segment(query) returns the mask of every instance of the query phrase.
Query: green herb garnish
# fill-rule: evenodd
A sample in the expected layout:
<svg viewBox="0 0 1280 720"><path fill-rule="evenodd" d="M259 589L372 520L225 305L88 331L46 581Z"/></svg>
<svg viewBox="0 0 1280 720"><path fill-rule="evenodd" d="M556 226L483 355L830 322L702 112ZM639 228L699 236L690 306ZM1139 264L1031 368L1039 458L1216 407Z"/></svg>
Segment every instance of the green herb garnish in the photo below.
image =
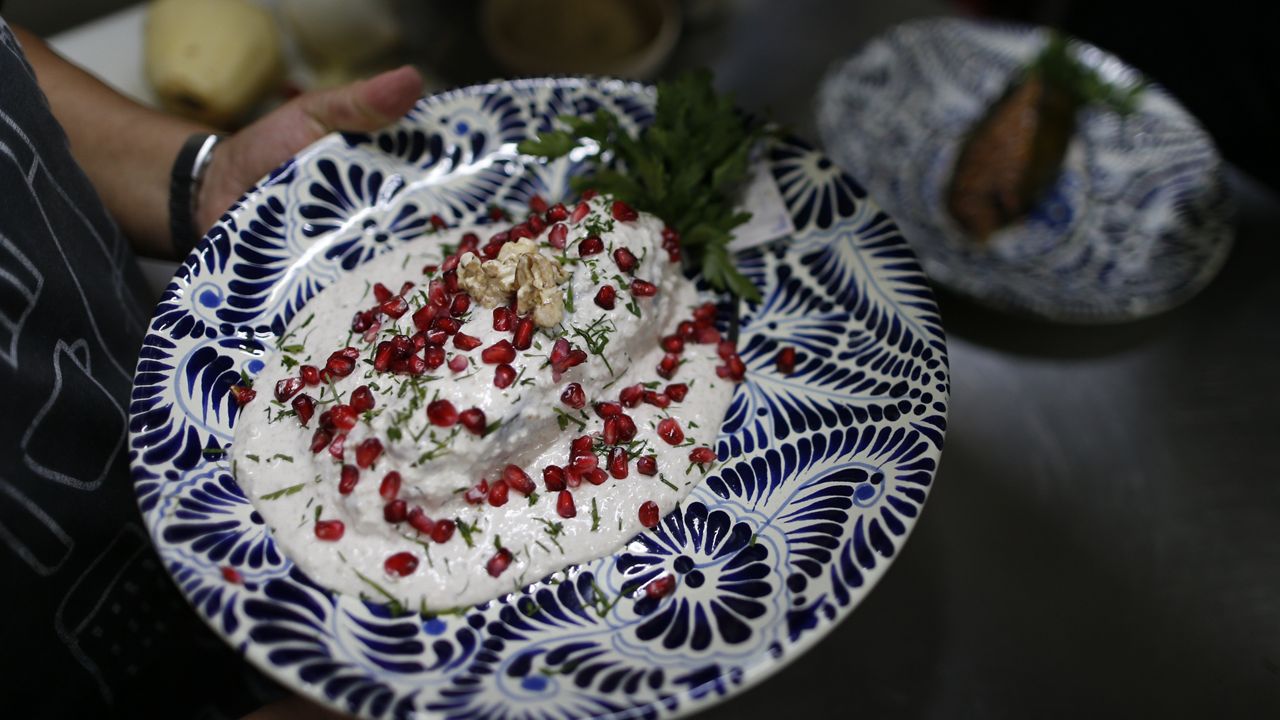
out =
<svg viewBox="0 0 1280 720"><path fill-rule="evenodd" d="M261 500L273 500L292 495L301 491L305 485L304 483L300 483L261 496Z"/></svg>

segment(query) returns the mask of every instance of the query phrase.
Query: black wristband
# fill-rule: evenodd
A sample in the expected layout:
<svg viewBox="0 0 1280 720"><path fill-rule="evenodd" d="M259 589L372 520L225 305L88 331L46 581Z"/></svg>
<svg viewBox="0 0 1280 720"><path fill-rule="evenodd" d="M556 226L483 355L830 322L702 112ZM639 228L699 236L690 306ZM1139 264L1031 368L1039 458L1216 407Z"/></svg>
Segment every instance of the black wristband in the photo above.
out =
<svg viewBox="0 0 1280 720"><path fill-rule="evenodd" d="M171 173L169 210L171 239L177 258L182 259L190 252L198 238L194 223L195 202L204 173L212 156L212 152L220 137L215 134L197 133L187 139L177 155Z"/></svg>

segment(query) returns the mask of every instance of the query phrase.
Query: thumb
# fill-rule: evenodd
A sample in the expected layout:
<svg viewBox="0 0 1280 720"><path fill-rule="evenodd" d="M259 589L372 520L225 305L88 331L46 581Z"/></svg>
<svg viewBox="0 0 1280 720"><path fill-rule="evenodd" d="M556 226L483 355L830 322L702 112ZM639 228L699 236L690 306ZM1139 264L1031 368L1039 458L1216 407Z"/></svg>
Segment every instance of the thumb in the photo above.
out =
<svg viewBox="0 0 1280 720"><path fill-rule="evenodd" d="M410 110L423 92L423 79L416 69L407 65L364 80L324 91L302 95L297 100L299 110L325 133L333 131L374 131L398 119Z"/></svg>

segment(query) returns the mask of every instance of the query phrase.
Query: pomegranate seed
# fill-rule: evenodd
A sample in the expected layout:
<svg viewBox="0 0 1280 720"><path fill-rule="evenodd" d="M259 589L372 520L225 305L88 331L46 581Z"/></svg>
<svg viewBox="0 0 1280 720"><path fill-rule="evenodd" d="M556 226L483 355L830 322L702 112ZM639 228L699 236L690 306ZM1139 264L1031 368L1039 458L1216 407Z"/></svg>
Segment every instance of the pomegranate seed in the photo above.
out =
<svg viewBox="0 0 1280 720"><path fill-rule="evenodd" d="M622 408L620 404L612 402L601 402L595 404L594 408L598 416L602 418L607 418L616 416L622 414Z"/></svg>
<svg viewBox="0 0 1280 720"><path fill-rule="evenodd" d="M402 477L397 471L391 471L386 474L380 484L379 489L379 496L388 501L395 500L399 493L402 482Z"/></svg>
<svg viewBox="0 0 1280 720"><path fill-rule="evenodd" d="M569 351L567 356L561 362L552 362L553 376L564 372L571 368L581 364L587 360L587 356L586 352L578 348L574 348Z"/></svg>
<svg viewBox="0 0 1280 720"><path fill-rule="evenodd" d="M461 291L459 278L455 269L446 268L441 277L445 292L450 295L457 294Z"/></svg>
<svg viewBox="0 0 1280 720"><path fill-rule="evenodd" d="M384 563L384 569L387 574L393 576L405 577L415 572L418 566L419 562L416 556L409 552L400 552L392 555L387 558Z"/></svg>
<svg viewBox="0 0 1280 720"><path fill-rule="evenodd" d="M678 422L673 418L667 417L658 422L657 429L659 436L666 442L671 445L677 445L684 441L684 434Z"/></svg>
<svg viewBox="0 0 1280 720"><path fill-rule="evenodd" d="M384 302L379 305L379 309L389 317L397 319L401 317L408 311L409 307L408 303L403 297L395 296Z"/></svg>
<svg viewBox="0 0 1280 720"><path fill-rule="evenodd" d="M340 476L340 481L338 487L340 495L348 495L353 491L359 480L359 472L358 468L350 464L342 465Z"/></svg>
<svg viewBox="0 0 1280 720"><path fill-rule="evenodd" d="M634 439L637 433L637 428L633 419L626 414L618 415L618 440L623 443L629 442Z"/></svg>
<svg viewBox="0 0 1280 720"><path fill-rule="evenodd" d="M612 204L611 211L612 216L617 220L625 222L633 221L637 219L638 215L637 211L624 201L620 200L614 200Z"/></svg>
<svg viewBox="0 0 1280 720"><path fill-rule="evenodd" d="M548 205L546 201L539 194L534 194L530 199L528 204L531 211L538 213L543 213L547 211Z"/></svg>
<svg viewBox="0 0 1280 720"><path fill-rule="evenodd" d="M277 400L282 403L286 402L303 388L303 382L300 378L292 377L280 380L276 383L274 393Z"/></svg>
<svg viewBox="0 0 1280 720"><path fill-rule="evenodd" d="M312 454L318 453L328 446L332 438L332 433L322 428L318 428L314 434L310 447Z"/></svg>
<svg viewBox="0 0 1280 720"><path fill-rule="evenodd" d="M300 377L307 386L317 386L320 382L319 369L311 365L302 365L300 368Z"/></svg>
<svg viewBox="0 0 1280 720"><path fill-rule="evenodd" d="M623 247L618 247L612 254L615 262L622 272L629 273L633 271L637 264L637 259L633 253L627 248Z"/></svg>
<svg viewBox="0 0 1280 720"><path fill-rule="evenodd" d="M674 575L668 574L664 574L645 585L644 589L646 596L651 599L659 599L671 593L676 584L676 579Z"/></svg>
<svg viewBox="0 0 1280 720"><path fill-rule="evenodd" d="M584 435L578 437L571 441L571 451L570 453L571 459L581 456L588 455L592 453L594 441L592 437L588 435Z"/></svg>
<svg viewBox="0 0 1280 720"><path fill-rule="evenodd" d="M668 259L670 263L679 263L681 260L682 254L679 246L675 246L667 249Z"/></svg>
<svg viewBox="0 0 1280 720"><path fill-rule="evenodd" d="M727 360L726 365L728 369L728 377L736 381L740 381L744 379L747 370L745 364L735 352Z"/></svg>
<svg viewBox="0 0 1280 720"><path fill-rule="evenodd" d="M291 405L302 426L306 426L314 413L315 407L315 400L307 394L303 393L296 396L292 401Z"/></svg>
<svg viewBox="0 0 1280 720"><path fill-rule="evenodd" d="M434 425L441 427L451 427L458 421L458 413L455 407L449 400L439 399L428 404L426 412L429 421Z"/></svg>
<svg viewBox="0 0 1280 720"><path fill-rule="evenodd" d="M582 221L590 212L590 207L584 200L576 206L570 218L571 223L576 224Z"/></svg>
<svg viewBox="0 0 1280 720"><path fill-rule="evenodd" d="M459 332L453 336L453 343L456 348L465 351L470 351L480 346L481 341L472 336Z"/></svg>
<svg viewBox="0 0 1280 720"><path fill-rule="evenodd" d="M489 218L494 221L505 219L506 215L503 209L495 205L489 207L488 212Z"/></svg>
<svg viewBox="0 0 1280 720"><path fill-rule="evenodd" d="M373 313L369 311L361 311L354 314L352 319L351 328L353 332L365 332L373 325L374 321Z"/></svg>
<svg viewBox="0 0 1280 720"><path fill-rule="evenodd" d="M355 368L355 361L343 355L338 352L334 352L328 359L326 363L326 368L333 377L345 377L353 372Z"/></svg>
<svg viewBox="0 0 1280 720"><path fill-rule="evenodd" d="M563 249L566 245L568 231L568 227L562 222L556 222L551 228L548 237L548 241L551 246L556 249Z"/></svg>
<svg viewBox="0 0 1280 720"><path fill-rule="evenodd" d="M516 350L510 341L503 339L484 349L481 354L481 358L484 363L491 364L500 364L513 362L516 356Z"/></svg>
<svg viewBox="0 0 1280 720"><path fill-rule="evenodd" d="M722 337L718 329L713 326L707 326L705 327L698 327L694 335L694 340L700 344L722 344Z"/></svg>
<svg viewBox="0 0 1280 720"><path fill-rule="evenodd" d="M388 370L393 358L394 349L392 345L389 341L382 341L377 347L375 351L373 367L377 372L384 372Z"/></svg>
<svg viewBox="0 0 1280 720"><path fill-rule="evenodd" d="M405 335L401 334L396 334L390 341L392 348L392 356L396 359L404 359L414 352L414 345L412 339Z"/></svg>
<svg viewBox="0 0 1280 720"><path fill-rule="evenodd" d="M616 445L619 440L619 418L615 416L605 419L603 426L602 438L605 445Z"/></svg>
<svg viewBox="0 0 1280 720"><path fill-rule="evenodd" d="M563 203L557 203L546 211L545 216L546 220L553 223L563 221L569 217L569 212Z"/></svg>
<svg viewBox="0 0 1280 720"><path fill-rule="evenodd" d="M435 523L432 519L428 517L420 507L415 506L408 514L407 518L410 525L421 534L430 536L434 529Z"/></svg>
<svg viewBox="0 0 1280 720"><path fill-rule="evenodd" d="M689 457L690 461L696 464L704 465L716 461L716 452L707 446L695 448L689 452Z"/></svg>
<svg viewBox="0 0 1280 720"><path fill-rule="evenodd" d="M383 452L384 448L383 443L377 438L367 438L359 443L355 453L356 463L360 468L365 469L370 467L376 462Z"/></svg>
<svg viewBox="0 0 1280 720"><path fill-rule="evenodd" d="M505 233L503 233L504 241L492 240L485 245L481 251L481 256L487 260L495 259L498 255L503 244L505 244Z"/></svg>
<svg viewBox="0 0 1280 720"><path fill-rule="evenodd" d="M446 543L453 535L456 525L454 521L449 519L441 519L436 522L431 534L431 539L438 544Z"/></svg>
<svg viewBox="0 0 1280 720"><path fill-rule="evenodd" d="M439 345L443 343L443 337L435 336L439 331L433 330L429 332L434 336L439 337L439 340L429 341L426 333L420 331L411 336L411 340L414 351L419 351L426 347L428 344Z"/></svg>
<svg viewBox="0 0 1280 720"><path fill-rule="evenodd" d="M512 329L514 322L515 314L509 307L503 306L498 306L493 309L492 314L493 319L492 326L495 331L506 332Z"/></svg>
<svg viewBox="0 0 1280 720"><path fill-rule="evenodd" d="M236 384L230 387L230 392L238 406L242 407L252 401L256 396L256 391L246 386Z"/></svg>
<svg viewBox="0 0 1280 720"><path fill-rule="evenodd" d="M603 242L601 238L597 236L589 236L580 242L578 249L579 257L585 257L595 255L603 252L604 248Z"/></svg>
<svg viewBox="0 0 1280 720"><path fill-rule="evenodd" d="M667 353L660 362L657 368L658 374L664 378L669 379L674 376L679 366L680 362L679 356L671 353Z"/></svg>
<svg viewBox="0 0 1280 720"><path fill-rule="evenodd" d="M784 375L789 375L794 372L796 363L796 351L794 347L787 346L781 349L778 353L776 359L776 365L779 372Z"/></svg>
<svg viewBox="0 0 1280 720"><path fill-rule="evenodd" d="M639 297L652 297L656 295L658 291L657 286L650 282L644 280L636 279L631 284L630 290L633 295Z"/></svg>
<svg viewBox="0 0 1280 720"><path fill-rule="evenodd" d="M333 424L332 417L332 410L326 410L320 414L319 423L321 428L332 433L336 429Z"/></svg>
<svg viewBox="0 0 1280 720"><path fill-rule="evenodd" d="M662 337L661 345L664 350L669 353L679 354L684 350L684 340L678 335L673 335Z"/></svg>
<svg viewBox="0 0 1280 720"><path fill-rule="evenodd" d="M656 457L652 455L647 455L638 458L636 464L638 472L643 475L652 476L657 474L657 468Z"/></svg>
<svg viewBox="0 0 1280 720"><path fill-rule="evenodd" d="M426 360L422 357L414 355L409 357L404 361L403 372L412 375L419 376L425 374L427 367Z"/></svg>
<svg viewBox="0 0 1280 720"><path fill-rule="evenodd" d="M629 408L634 408L640 403L644 396L646 391L642 384L637 384L623 388L620 392L619 397L621 404Z"/></svg>
<svg viewBox="0 0 1280 720"><path fill-rule="evenodd" d="M364 412L375 408L375 400L368 386L366 385L361 385L353 391L350 400L350 404L356 412Z"/></svg>
<svg viewBox="0 0 1280 720"><path fill-rule="evenodd" d="M515 322L513 338L512 344L516 350L528 350L531 346L533 333L535 329L535 325L531 315L519 317Z"/></svg>
<svg viewBox="0 0 1280 720"><path fill-rule="evenodd" d="M417 310L411 316L411 320L416 329L420 331L424 331L430 328L439 310L435 305L428 304Z"/></svg>
<svg viewBox="0 0 1280 720"><path fill-rule="evenodd" d="M565 481L568 488L576 488L580 486L582 482L582 471L574 467L570 466L564 469L565 477Z"/></svg>
<svg viewBox="0 0 1280 720"><path fill-rule="evenodd" d="M336 520L320 520L315 522L314 529L314 533L317 538L324 541L337 541L343 537L345 530L344 522Z"/></svg>
<svg viewBox="0 0 1280 720"><path fill-rule="evenodd" d="M602 469L596 468L589 471L589 474L586 474L586 478L592 485L601 485L608 480L608 474Z"/></svg>
<svg viewBox="0 0 1280 720"><path fill-rule="evenodd" d="M717 355L723 360L728 360L736 351L736 345L731 341L725 340L717 344Z"/></svg>
<svg viewBox="0 0 1280 720"><path fill-rule="evenodd" d="M448 362L448 367L455 373L460 373L466 370L469 366L469 364L466 357L462 355L454 355Z"/></svg>
<svg viewBox="0 0 1280 720"><path fill-rule="evenodd" d="M523 469L516 465L512 464L508 464L503 471L503 480L509 488L524 496L527 496L536 490L536 486L532 479Z"/></svg>
<svg viewBox="0 0 1280 720"><path fill-rule="evenodd" d="M535 234L527 222L515 225L511 228L508 235L509 241L514 242L524 238L533 238Z"/></svg>
<svg viewBox="0 0 1280 720"><path fill-rule="evenodd" d="M611 285L607 284L600 287L594 298L595 304L603 309L610 310L614 309L616 298L616 289Z"/></svg>
<svg viewBox="0 0 1280 720"><path fill-rule="evenodd" d="M338 460L342 459L344 454L345 440L345 435L340 434L333 439L328 448L329 455Z"/></svg>
<svg viewBox="0 0 1280 720"><path fill-rule="evenodd" d="M395 499L384 505L383 512L384 521L388 523L393 524L404 522L407 517L407 505L405 501L401 499Z"/></svg>
<svg viewBox="0 0 1280 720"><path fill-rule="evenodd" d="M679 232L669 226L665 226L661 232L664 247L675 245L678 245L680 238Z"/></svg>
<svg viewBox="0 0 1280 720"><path fill-rule="evenodd" d="M495 554L490 558L486 564L486 571L490 576L495 578L501 575L509 566L513 559L512 553L505 548L499 548Z"/></svg>
<svg viewBox="0 0 1280 720"><path fill-rule="evenodd" d="M717 309L714 303L708 302L704 303L694 310L693 317L696 322L704 325L714 323L717 313Z"/></svg>
<svg viewBox="0 0 1280 720"><path fill-rule="evenodd" d="M440 367L445 361L446 354L443 348L438 346L433 346L426 349L423 356L424 363L428 369L434 369Z"/></svg>
<svg viewBox="0 0 1280 720"><path fill-rule="evenodd" d="M230 566L222 566L220 571L224 580L229 583L238 585L243 583L243 579L238 570Z"/></svg>
<svg viewBox="0 0 1280 720"><path fill-rule="evenodd" d="M440 214L432 214L430 217L430 222L433 228L438 230L446 227L446 221Z"/></svg>
<svg viewBox="0 0 1280 720"><path fill-rule="evenodd" d="M646 501L639 507L639 520L644 527L650 529L657 526L660 518L658 506L652 501Z"/></svg>
<svg viewBox="0 0 1280 720"><path fill-rule="evenodd" d="M422 274L426 275L430 275L435 273L439 270L440 266L436 264L425 264L422 269ZM451 258L457 256L450 256Z"/></svg>
<svg viewBox="0 0 1280 720"><path fill-rule="evenodd" d="M625 479L628 475L629 457L626 450L621 447L614 447L610 452L608 458L607 465L609 473L614 479Z"/></svg>
<svg viewBox="0 0 1280 720"><path fill-rule="evenodd" d="M464 500L469 504L478 504L484 501L488 494L489 490L487 481L482 480L480 483L467 490L464 494Z"/></svg>
<svg viewBox="0 0 1280 720"><path fill-rule="evenodd" d="M438 315L431 325L433 329L444 331L448 335L453 335L460 330L460 324L458 320L448 316Z"/></svg>
<svg viewBox="0 0 1280 720"><path fill-rule="evenodd" d="M428 286L428 294L429 304L438 308L442 308L446 306L448 302L448 293L442 281L440 280L432 280Z"/></svg>
<svg viewBox="0 0 1280 720"><path fill-rule="evenodd" d="M460 317L467 314L469 310L471 299L469 295L460 293L454 296L450 305L450 313L455 317Z"/></svg>
<svg viewBox="0 0 1280 720"><path fill-rule="evenodd" d="M542 216L535 214L531 214L525 221L534 238L536 238L546 229L547 223Z"/></svg>
<svg viewBox="0 0 1280 720"><path fill-rule="evenodd" d="M653 405L662 409L668 408L672 400L666 395L649 390L644 391L644 402L648 404Z"/></svg>
<svg viewBox="0 0 1280 720"><path fill-rule="evenodd" d="M383 283L379 282L374 284L372 289L376 300L379 303L385 302L393 296L391 292Z"/></svg>
<svg viewBox="0 0 1280 720"><path fill-rule="evenodd" d="M542 474L545 489L549 492L556 491L561 491L565 489L565 472L561 467L554 465L549 465L543 469Z"/></svg>
<svg viewBox="0 0 1280 720"><path fill-rule="evenodd" d="M586 472L598 467L598 458L593 454L583 454L574 458L570 465L570 467L580 472Z"/></svg>
<svg viewBox="0 0 1280 720"><path fill-rule="evenodd" d="M571 345L565 337L559 337L554 342L548 358L553 366L563 362L569 357Z"/></svg>
<svg viewBox="0 0 1280 720"><path fill-rule="evenodd" d="M358 420L358 413L350 405L342 404L332 407L330 418L334 426L341 431L347 431L354 427Z"/></svg>
<svg viewBox="0 0 1280 720"><path fill-rule="evenodd" d="M678 334L687 341L694 339L697 332L697 327L693 321L681 321L678 326L677 331Z"/></svg>
<svg viewBox="0 0 1280 720"><path fill-rule="evenodd" d="M577 409L584 407L586 400L584 391L582 387L579 383L574 382L567 385L561 394L560 399L563 404L569 407Z"/></svg>
<svg viewBox="0 0 1280 720"><path fill-rule="evenodd" d="M676 402L682 402L686 397L688 390L688 386L683 383L668 384L664 390L664 394Z"/></svg>
<svg viewBox="0 0 1280 720"><path fill-rule="evenodd" d="M563 489L558 492L557 498L556 509L559 516L568 519L576 516L576 508L572 493Z"/></svg>
<svg viewBox="0 0 1280 720"><path fill-rule="evenodd" d="M483 411L478 408L473 407L461 412L459 416L460 421L467 430L476 435L482 437L486 434L487 428L486 417Z"/></svg>
<svg viewBox="0 0 1280 720"><path fill-rule="evenodd" d="M508 364L499 364L495 371L494 386L500 389L505 389L514 383L517 374L514 368Z"/></svg>

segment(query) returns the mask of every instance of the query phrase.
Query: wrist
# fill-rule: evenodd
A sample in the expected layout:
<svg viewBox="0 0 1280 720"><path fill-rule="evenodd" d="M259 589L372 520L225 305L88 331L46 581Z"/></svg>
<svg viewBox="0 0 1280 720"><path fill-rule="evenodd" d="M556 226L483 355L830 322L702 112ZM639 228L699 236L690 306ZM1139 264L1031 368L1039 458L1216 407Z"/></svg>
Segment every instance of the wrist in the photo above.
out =
<svg viewBox="0 0 1280 720"><path fill-rule="evenodd" d="M201 220L200 207L216 148L222 138L216 134L200 132L190 135L184 142L175 159L170 176L169 228L174 252L179 259L186 256L207 227Z"/></svg>

